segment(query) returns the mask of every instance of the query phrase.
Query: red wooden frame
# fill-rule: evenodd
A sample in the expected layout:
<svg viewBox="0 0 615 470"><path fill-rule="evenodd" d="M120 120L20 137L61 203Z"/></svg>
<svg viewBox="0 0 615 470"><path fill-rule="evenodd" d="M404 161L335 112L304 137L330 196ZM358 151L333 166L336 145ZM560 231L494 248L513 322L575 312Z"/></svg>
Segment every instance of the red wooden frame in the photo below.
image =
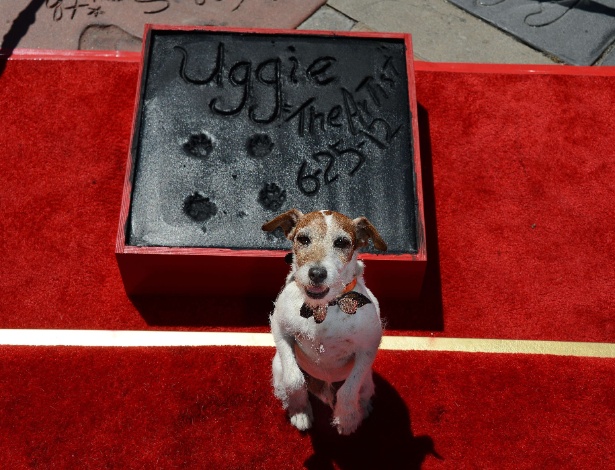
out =
<svg viewBox="0 0 615 470"><path fill-rule="evenodd" d="M8 60L60 60L65 61L70 60L127 62L140 62L142 54L138 52L124 51L98 50L94 51L70 50L57 50L39 49L19 48L14 50L4 50L0 49L0 59L8 55Z"/></svg>
<svg viewBox="0 0 615 470"><path fill-rule="evenodd" d="M418 61L414 60L414 70L421 72L466 73L515 74L542 75L573 75L596 76L615 76L615 66L578 66L560 65L504 64L437 62ZM90 51L72 50L57 50L18 48L12 51L0 49L0 58L8 56L9 60L81 60L127 62L140 63L143 54L139 52L103 50ZM327 34L331 36L339 36L348 35L369 37L373 35L377 37L383 37L387 34L400 35L395 33L349 33L297 30L283 31L294 34ZM206 30L219 31L252 31L256 32L272 30L238 30L210 27Z"/></svg>
<svg viewBox="0 0 615 470"><path fill-rule="evenodd" d="M242 250L206 248L148 247L131 246L126 244L126 234L132 194L134 156L132 152L135 142L131 142L131 151L128 158L119 227L116 245L116 256L127 294L167 294L226 295L230 294L247 295L276 295L289 268L283 261L286 252L271 250ZM368 33L249 29L183 26L161 26L147 25L145 30L132 134L133 140L138 124L138 98L142 91L143 70L151 31L200 31L268 35L298 35L390 39L400 39L405 41L409 100L412 115L413 161L416 181L417 213L417 254L390 255L362 254L361 259L365 260L367 265L366 276L368 284L376 295L391 297L404 296L418 296L421 287L427 259L425 236L417 111L411 38L409 34L395 33Z"/></svg>
<svg viewBox="0 0 615 470"><path fill-rule="evenodd" d="M441 63L433 62L415 61L415 70L423 72L466 73L479 74L477 73L498 74L541 75L572 75L595 76L611 76L615 75L615 66L578 66L560 65L504 64L464 63Z"/></svg>

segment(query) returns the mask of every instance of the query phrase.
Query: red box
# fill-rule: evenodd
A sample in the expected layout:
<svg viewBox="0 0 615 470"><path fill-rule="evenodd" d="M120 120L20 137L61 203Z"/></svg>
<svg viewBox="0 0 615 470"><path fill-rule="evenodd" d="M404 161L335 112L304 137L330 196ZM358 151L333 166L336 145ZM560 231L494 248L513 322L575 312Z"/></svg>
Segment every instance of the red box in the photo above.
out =
<svg viewBox="0 0 615 470"><path fill-rule="evenodd" d="M129 295L155 294L271 296L272 300L281 287L288 269L283 259L288 250L272 249L243 249L219 247L171 246L144 246L131 243L131 209L133 205L135 177L140 142L141 122L140 101L145 89L144 71L148 63L150 42L153 34L194 33L212 34L225 33L236 35L238 40L255 36L271 38L273 43L280 36L331 38L358 38L401 41L405 48L405 57L410 121L409 138L414 182L412 207L415 227L411 230L415 237L414 250L387 254L364 253L359 256L366 264L366 282L376 296L394 298L419 296L427 259L424 220L416 101L411 37L407 34L395 33L354 33L232 29L208 27L169 27L149 26L146 28L130 152L128 159L121 214L116 245L116 256L126 290ZM369 144L379 144L379 140L365 133L371 140ZM263 217L261 224L278 213L273 211L269 217ZM339 210L337 207L319 207L323 209ZM390 213L387 217L396 218L398 214ZM320 177L323 173L314 173ZM364 214L348 214L356 216Z"/></svg>

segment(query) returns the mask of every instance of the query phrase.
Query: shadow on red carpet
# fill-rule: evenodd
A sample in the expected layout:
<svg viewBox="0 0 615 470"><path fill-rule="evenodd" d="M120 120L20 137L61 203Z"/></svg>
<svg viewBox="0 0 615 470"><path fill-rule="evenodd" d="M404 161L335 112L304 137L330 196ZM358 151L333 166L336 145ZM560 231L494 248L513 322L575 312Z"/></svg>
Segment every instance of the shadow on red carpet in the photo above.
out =
<svg viewBox="0 0 615 470"><path fill-rule="evenodd" d="M436 202L429 121L427 110L419 104L418 111L424 204L424 213L426 233L427 256L428 260L421 293L418 299L399 300L379 299L381 307L381 314L385 322L386 328L389 333L415 331L444 332L444 319L438 238L438 230L436 218Z"/></svg>
<svg viewBox="0 0 615 470"><path fill-rule="evenodd" d="M394 387L378 374L374 374L376 389L373 412L362 424L356 432L349 436L340 436L330 423L332 419L331 409L317 399L311 397L315 418L314 426L309 432L314 451L304 464L309 470L335 469L347 470L368 468L405 469L420 469L423 462L428 455L443 459L435 452L433 439L428 436L414 436L411 427L410 414L406 405Z"/></svg>
<svg viewBox="0 0 615 470"><path fill-rule="evenodd" d="M219 297L170 296L135 296L130 299L147 324L153 327L179 327L194 328L205 327L210 328L223 327L228 329L237 328L244 329L263 328L268 330L269 320L269 315L273 310L273 298L232 296Z"/></svg>

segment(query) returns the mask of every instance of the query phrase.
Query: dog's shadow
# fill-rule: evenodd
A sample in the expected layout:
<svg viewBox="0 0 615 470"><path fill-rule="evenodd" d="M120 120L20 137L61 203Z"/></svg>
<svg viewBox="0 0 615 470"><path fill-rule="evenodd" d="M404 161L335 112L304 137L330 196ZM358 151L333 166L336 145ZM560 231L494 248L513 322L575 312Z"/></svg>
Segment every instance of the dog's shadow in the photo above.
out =
<svg viewBox="0 0 615 470"><path fill-rule="evenodd" d="M364 421L356 432L349 436L340 436L331 424L332 412L330 408L314 397L310 397L314 413L314 425L308 432L313 444L314 454L305 461L305 467L311 470L332 469L337 468L344 470L371 468L402 469L420 469L423 462L428 455L441 459L435 450L433 440L428 436L414 436L411 429L410 413L403 400L391 384L377 374L373 374L376 390L373 403L374 408L370 416Z"/></svg>
<svg viewBox="0 0 615 470"><path fill-rule="evenodd" d="M276 296L263 297L227 296L209 297L170 295L146 295L142 296L131 296L130 300L141 316L149 326L162 327L223 328L255 328L267 329L269 325L269 315L273 310L273 300Z"/></svg>

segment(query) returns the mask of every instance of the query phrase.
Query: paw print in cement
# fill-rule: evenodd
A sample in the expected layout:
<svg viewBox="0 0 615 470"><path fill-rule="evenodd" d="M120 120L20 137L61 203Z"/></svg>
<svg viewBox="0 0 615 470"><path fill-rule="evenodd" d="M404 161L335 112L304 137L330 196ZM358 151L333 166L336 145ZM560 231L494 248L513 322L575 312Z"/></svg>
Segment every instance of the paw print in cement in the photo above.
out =
<svg viewBox="0 0 615 470"><path fill-rule="evenodd" d="M200 133L191 135L189 139L183 146L184 150L191 155L198 158L205 158L209 156L213 151L214 145L213 141L211 137L204 133Z"/></svg>
<svg viewBox="0 0 615 470"><path fill-rule="evenodd" d="M286 200L286 191L281 188L275 183L267 183L260 191L258 197L258 201L266 210L276 211L280 209Z"/></svg>
<svg viewBox="0 0 615 470"><path fill-rule="evenodd" d="M263 158L269 155L273 149L274 145L272 140L269 135L260 133L258 133L253 135L248 139L247 144L247 149L249 155L255 158Z"/></svg>
<svg viewBox="0 0 615 470"><path fill-rule="evenodd" d="M218 209L215 203L208 198L198 192L195 192L187 197L184 201L183 209L188 216L195 221L200 222L204 222L217 214Z"/></svg>

